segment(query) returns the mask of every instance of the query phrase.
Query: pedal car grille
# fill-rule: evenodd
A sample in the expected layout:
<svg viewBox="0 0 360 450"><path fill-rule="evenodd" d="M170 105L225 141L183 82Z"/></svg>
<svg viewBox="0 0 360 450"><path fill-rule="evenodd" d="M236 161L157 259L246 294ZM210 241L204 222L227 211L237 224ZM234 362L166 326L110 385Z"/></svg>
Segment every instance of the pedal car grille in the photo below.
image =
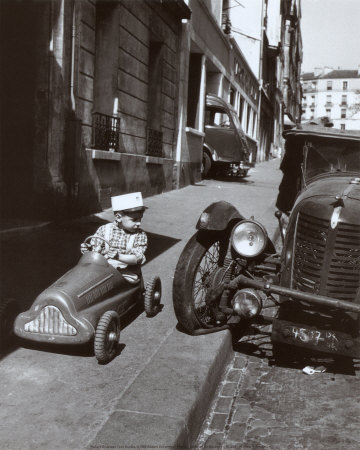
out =
<svg viewBox="0 0 360 450"><path fill-rule="evenodd" d="M312 292L343 300L353 301L360 284L360 225L339 223L336 229L332 230L328 220L321 219L299 212L296 234L293 273L293 286L301 291Z"/></svg>
<svg viewBox="0 0 360 450"><path fill-rule="evenodd" d="M29 322L24 325L24 329L26 332L35 333L56 335L67 336L73 336L77 334L76 329L66 321L60 310L56 307L50 305L43 308L35 319Z"/></svg>

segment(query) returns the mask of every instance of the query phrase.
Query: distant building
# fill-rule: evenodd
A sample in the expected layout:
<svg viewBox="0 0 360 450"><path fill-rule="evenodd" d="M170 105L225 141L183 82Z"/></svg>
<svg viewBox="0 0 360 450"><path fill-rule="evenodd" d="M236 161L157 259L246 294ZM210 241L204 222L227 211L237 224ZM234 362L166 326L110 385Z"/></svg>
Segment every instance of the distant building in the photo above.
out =
<svg viewBox="0 0 360 450"><path fill-rule="evenodd" d="M285 124L300 121L301 111L301 96L300 71L302 59L301 18L301 11L300 0L244 0L240 2L236 0L224 0L224 13L228 15L231 26L231 33L238 44L252 70L259 79L260 88L258 98L258 138L259 145L257 161L268 159L271 154L278 154L278 150L282 147L282 132Z"/></svg>
<svg viewBox="0 0 360 450"><path fill-rule="evenodd" d="M231 34L231 24L226 20L227 16L223 12L223 4L218 0L188 0L188 5L191 11L191 20L183 21L183 32L180 44L182 61L179 89L180 95L179 109L181 122L177 139L177 150L175 172L177 177L176 188L201 180L201 166L204 138L205 93L214 94L222 98L233 106L237 112L248 142L253 160L257 159L258 143L257 139L259 83L256 76L252 71L240 49Z"/></svg>
<svg viewBox="0 0 360 450"><path fill-rule="evenodd" d="M303 111L302 120L306 121L317 117L326 116L333 122L335 128L360 130L360 64L357 70L335 70L329 67L315 68L314 72L306 73L302 73L303 95L303 102L302 107Z"/></svg>

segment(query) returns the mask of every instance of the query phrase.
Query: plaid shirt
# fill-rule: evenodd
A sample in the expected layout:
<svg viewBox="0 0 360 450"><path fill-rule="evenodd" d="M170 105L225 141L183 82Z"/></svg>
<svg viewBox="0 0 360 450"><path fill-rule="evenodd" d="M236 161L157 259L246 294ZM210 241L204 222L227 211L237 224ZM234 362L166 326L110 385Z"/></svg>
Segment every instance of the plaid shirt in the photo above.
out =
<svg viewBox="0 0 360 450"><path fill-rule="evenodd" d="M140 229L139 231L135 233L135 238L132 247L129 249L127 248L131 233L127 232L118 226L116 222L113 222L112 225L109 242L110 246L107 250L104 241L100 239L96 239L96 236L106 239L105 234L105 229L106 225L100 226L90 243L94 246L94 250L104 255L106 259L117 259L119 253L122 254L135 255L137 259L137 264L143 264L146 260L144 254L147 248L147 236L145 232Z"/></svg>

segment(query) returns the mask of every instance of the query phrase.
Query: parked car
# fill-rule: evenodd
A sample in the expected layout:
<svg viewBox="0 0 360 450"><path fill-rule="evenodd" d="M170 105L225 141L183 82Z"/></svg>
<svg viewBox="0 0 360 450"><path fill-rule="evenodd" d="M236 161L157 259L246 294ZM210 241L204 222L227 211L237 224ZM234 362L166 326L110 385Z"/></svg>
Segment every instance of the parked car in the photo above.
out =
<svg viewBox="0 0 360 450"><path fill-rule="evenodd" d="M220 172L229 175L242 177L246 176L250 168L255 166L251 161L252 154L247 141L247 138L242 129L239 118L234 108L222 99L212 94L206 94L205 122L205 137L203 149L202 166L202 172L204 177L211 172Z"/></svg>
<svg viewBox="0 0 360 450"><path fill-rule="evenodd" d="M360 132L338 130L315 125L304 125L285 131L286 151L282 166L284 173L277 204L283 207L283 211L276 211L283 243L281 252L277 253L263 225L252 218L247 220L233 205L225 201L213 203L204 210L197 223L197 231L184 248L175 270L173 288L173 300L176 316L183 330L191 334L202 334L229 328L235 324L272 322L272 339L275 354L280 354L284 349L291 355L290 345L322 353L330 353L352 358L360 356L359 320L360 304ZM268 319L263 313L263 305L270 303L277 311L276 318ZM283 234L283 219L288 213L287 228Z"/></svg>
<svg viewBox="0 0 360 450"><path fill-rule="evenodd" d="M14 326L14 332L20 338L41 343L52 344L78 345L93 342L95 355L100 363L107 363L116 355L120 334L120 318L137 306L144 306L145 311L148 316L153 316L159 311L161 292L161 282L158 276L152 277L148 282L145 290L141 274L137 284L131 284L100 254L90 250L82 256L77 264L37 297L29 310L17 315Z"/></svg>

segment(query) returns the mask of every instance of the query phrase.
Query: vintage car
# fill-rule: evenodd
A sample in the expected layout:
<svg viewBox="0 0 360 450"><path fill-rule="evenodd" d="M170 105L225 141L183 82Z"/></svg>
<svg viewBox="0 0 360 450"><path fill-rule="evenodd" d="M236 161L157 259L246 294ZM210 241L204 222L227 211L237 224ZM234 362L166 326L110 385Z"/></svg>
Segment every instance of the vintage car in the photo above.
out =
<svg viewBox="0 0 360 450"><path fill-rule="evenodd" d="M99 362L103 364L107 363L116 355L120 334L120 318L137 306L144 306L145 311L148 316L153 316L159 311L161 292L161 282L158 276L152 277L148 282L145 290L143 279L141 275L135 284L130 284L101 254L94 251L90 251L83 254L77 265L66 273L37 297L29 310L17 315L14 326L14 331L17 336L24 339L49 344L62 344L77 345L86 344L93 341L95 355Z"/></svg>
<svg viewBox="0 0 360 450"><path fill-rule="evenodd" d="M281 165L284 175L279 191L277 206L282 209L274 213L278 219L282 241L280 254L274 250L278 245L270 240L264 226L252 218L247 220L231 203L222 201L211 204L201 215L197 223L197 231L184 248L175 271L173 287L173 300L176 316L184 331L196 335L225 329L240 323L264 322L263 304L271 302L277 312L272 321L272 340L275 354L289 353L289 345L299 347L301 352L338 355L357 359L360 355L359 323L360 303L360 132L338 130L328 127L308 124L298 126L285 132L286 152Z"/></svg>
<svg viewBox="0 0 360 450"><path fill-rule="evenodd" d="M203 148L202 163L202 175L205 176L211 173L225 174L231 176L245 177L251 167L255 164L251 162L252 154L248 141L249 137L246 136L241 126L239 118L234 108L221 98L211 94L206 94L205 117L205 136Z"/></svg>

